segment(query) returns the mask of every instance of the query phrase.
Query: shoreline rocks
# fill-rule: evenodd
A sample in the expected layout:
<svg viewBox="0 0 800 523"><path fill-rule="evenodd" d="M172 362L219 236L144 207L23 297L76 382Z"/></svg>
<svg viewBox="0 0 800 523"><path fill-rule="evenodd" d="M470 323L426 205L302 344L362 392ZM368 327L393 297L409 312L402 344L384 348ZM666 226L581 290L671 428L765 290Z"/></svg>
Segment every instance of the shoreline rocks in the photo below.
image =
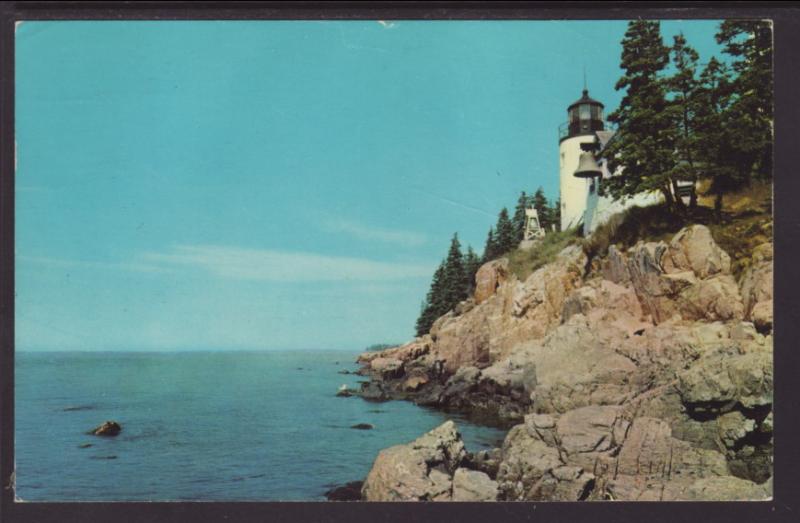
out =
<svg viewBox="0 0 800 523"><path fill-rule="evenodd" d="M341 486L332 488L324 493L325 496L328 501L362 501L361 490L364 481L353 481Z"/></svg>
<svg viewBox="0 0 800 523"><path fill-rule="evenodd" d="M463 454L456 463L443 461L444 450L415 443L382 451L364 485L365 499L471 500L490 496L496 482L495 500L684 500L765 499L771 495L773 414L772 243L759 246L738 282L731 272L731 260L701 224L681 229L669 242L640 242L625 251L611 247L607 256L588 267L582 250L571 246L522 282L508 273L506 264L496 261L482 266L480 292L435 322L429 334L387 351L360 355L361 374L370 378L359 393L366 399L401 399L467 416L471 421L510 429L502 448L491 454ZM441 428L437 441L455 441L456 427Z"/></svg>

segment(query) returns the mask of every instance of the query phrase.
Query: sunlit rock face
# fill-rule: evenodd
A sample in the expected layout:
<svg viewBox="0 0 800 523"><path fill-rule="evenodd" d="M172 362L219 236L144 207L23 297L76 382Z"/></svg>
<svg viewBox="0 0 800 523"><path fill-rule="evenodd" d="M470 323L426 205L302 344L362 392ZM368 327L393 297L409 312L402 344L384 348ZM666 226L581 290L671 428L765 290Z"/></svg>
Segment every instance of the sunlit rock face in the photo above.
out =
<svg viewBox="0 0 800 523"><path fill-rule="evenodd" d="M523 281L510 274L503 259L481 267L476 295L467 303L437 320L430 334L403 346L360 358L365 372L379 382L388 394L436 407L461 411L486 422L510 427L504 443L480 469L469 458L458 463L447 457L462 454L434 450L452 446L452 426L439 431L447 436L424 436L433 446L414 444L381 452L364 488L374 499L625 500L700 500L767 499L772 493L773 362L772 315L772 243L759 245L738 281L732 275L730 257L714 241L708 228L696 224L679 231L669 242L641 242L624 251L611 247L605 257L589 265L582 249L572 245Z"/></svg>

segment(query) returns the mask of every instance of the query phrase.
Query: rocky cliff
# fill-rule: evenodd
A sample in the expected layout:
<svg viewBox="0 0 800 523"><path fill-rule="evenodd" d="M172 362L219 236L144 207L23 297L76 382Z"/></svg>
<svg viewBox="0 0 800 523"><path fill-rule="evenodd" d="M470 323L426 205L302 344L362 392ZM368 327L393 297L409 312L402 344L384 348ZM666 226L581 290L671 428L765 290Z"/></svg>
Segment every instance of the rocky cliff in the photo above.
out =
<svg viewBox="0 0 800 523"><path fill-rule="evenodd" d="M477 274L475 295L435 322L429 334L400 347L360 355L361 373L371 377L362 394L369 399L404 398L443 409L463 412L483 422L510 427L502 448L470 455L451 421L414 442L381 451L361 489L365 500L700 500L763 499L771 496L772 456L772 243L762 244L752 254L752 262L737 281L731 273L731 258L715 242L705 225L686 226L668 242L641 242L623 252L611 246L604 258L589 261L579 246L567 247L555 260L521 281L509 273L506 259L485 264Z"/></svg>

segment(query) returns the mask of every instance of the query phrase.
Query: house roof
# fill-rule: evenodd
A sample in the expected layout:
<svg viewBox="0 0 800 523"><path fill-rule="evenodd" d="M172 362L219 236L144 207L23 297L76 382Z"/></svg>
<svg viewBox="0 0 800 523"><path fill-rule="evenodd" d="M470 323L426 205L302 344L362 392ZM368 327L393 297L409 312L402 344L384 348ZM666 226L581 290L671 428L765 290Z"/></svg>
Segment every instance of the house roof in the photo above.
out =
<svg viewBox="0 0 800 523"><path fill-rule="evenodd" d="M603 130L601 131L596 131L596 135L600 144L601 150L605 148L609 141L611 140L615 133L615 131L611 130Z"/></svg>

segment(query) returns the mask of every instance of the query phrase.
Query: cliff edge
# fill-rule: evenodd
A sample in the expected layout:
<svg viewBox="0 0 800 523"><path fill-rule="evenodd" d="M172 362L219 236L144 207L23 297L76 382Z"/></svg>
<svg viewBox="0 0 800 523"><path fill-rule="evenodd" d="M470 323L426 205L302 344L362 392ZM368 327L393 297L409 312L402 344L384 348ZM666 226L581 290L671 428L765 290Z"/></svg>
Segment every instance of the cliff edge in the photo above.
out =
<svg viewBox="0 0 800 523"><path fill-rule="evenodd" d="M640 242L624 251L611 246L605 256L590 262L579 245L568 246L552 261L521 281L509 271L506 259L489 262L477 272L475 295L435 322L429 334L401 346L360 355L361 373L370 377L362 392L367 399L403 398L434 407L464 413L480 421L510 428L501 448L474 454L465 451L452 421L413 442L381 451L362 488L364 500L573 500L596 499L633 500L723 500L764 499L771 497L773 400L772 335L772 242L762 243L751 252L751 262L737 280L732 273L730 256L715 242L707 226L692 225L682 229L667 242Z"/></svg>

